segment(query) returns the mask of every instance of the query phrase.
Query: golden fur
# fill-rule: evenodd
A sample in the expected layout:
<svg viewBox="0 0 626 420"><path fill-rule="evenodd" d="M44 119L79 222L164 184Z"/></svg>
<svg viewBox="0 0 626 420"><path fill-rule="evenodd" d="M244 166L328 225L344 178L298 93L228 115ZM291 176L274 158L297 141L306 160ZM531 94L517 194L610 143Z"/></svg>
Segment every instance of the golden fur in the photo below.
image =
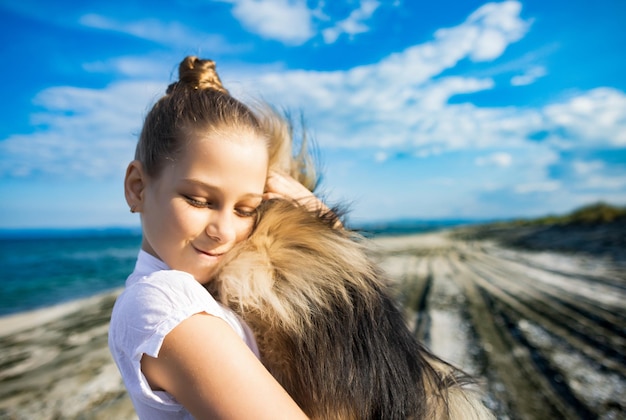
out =
<svg viewBox="0 0 626 420"><path fill-rule="evenodd" d="M216 276L207 286L220 301L234 310L247 322L255 334L263 363L307 414L314 419L492 419L491 415L476 396L464 387L467 377L423 348L412 335L393 299L386 280L368 256L363 238L347 230L331 228L337 220L333 213L314 214L287 201L273 200L264 205L253 234L229 253L222 262Z"/></svg>

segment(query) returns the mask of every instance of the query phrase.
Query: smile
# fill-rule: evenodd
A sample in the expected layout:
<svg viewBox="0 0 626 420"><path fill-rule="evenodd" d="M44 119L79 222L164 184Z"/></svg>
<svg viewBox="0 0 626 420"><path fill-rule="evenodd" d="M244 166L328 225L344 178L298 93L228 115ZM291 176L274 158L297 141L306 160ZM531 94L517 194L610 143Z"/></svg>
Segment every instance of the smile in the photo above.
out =
<svg viewBox="0 0 626 420"><path fill-rule="evenodd" d="M192 245L192 246L196 252L204 256L207 256L213 258L218 258L225 254L224 253L220 253L214 252L204 251Z"/></svg>

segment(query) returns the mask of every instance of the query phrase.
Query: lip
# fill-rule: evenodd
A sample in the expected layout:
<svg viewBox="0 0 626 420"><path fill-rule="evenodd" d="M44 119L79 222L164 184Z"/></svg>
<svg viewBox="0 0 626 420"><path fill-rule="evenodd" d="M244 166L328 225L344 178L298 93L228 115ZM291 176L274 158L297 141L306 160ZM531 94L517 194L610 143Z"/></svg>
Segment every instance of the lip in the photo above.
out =
<svg viewBox="0 0 626 420"><path fill-rule="evenodd" d="M192 246L196 252L204 256L217 259L224 255L224 253L220 253L212 251L205 251L196 247L192 245Z"/></svg>

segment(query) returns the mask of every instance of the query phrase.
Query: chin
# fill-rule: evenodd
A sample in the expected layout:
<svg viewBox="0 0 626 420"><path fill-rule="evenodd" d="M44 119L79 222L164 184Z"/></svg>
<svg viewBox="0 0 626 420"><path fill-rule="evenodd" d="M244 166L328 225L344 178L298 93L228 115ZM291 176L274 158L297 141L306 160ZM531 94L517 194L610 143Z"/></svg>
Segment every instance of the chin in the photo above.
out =
<svg viewBox="0 0 626 420"><path fill-rule="evenodd" d="M194 264L187 264L179 270L184 271L192 275L199 283L204 284L211 280L214 276L217 269L218 263L217 261L207 262L206 260L198 264L198 261L194 261Z"/></svg>
<svg viewBox="0 0 626 420"><path fill-rule="evenodd" d="M251 328L255 334L264 365L311 419L424 419L439 418L462 419L494 419L481 402L480 396L468 388L474 381L461 371L427 351L410 331L391 291L390 283L368 256L365 239L347 230L332 228L337 220L334 215L313 213L282 200L272 200L262 206L258 223L250 237L227 253L216 269L214 279L205 286L220 302L235 311Z"/></svg>

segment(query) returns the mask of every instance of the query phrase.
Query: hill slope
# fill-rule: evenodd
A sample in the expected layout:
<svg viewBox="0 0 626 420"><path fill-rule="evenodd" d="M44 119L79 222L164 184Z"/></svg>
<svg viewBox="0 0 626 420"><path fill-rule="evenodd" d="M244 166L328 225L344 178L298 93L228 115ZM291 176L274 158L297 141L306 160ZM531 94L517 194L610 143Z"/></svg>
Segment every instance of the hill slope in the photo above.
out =
<svg viewBox="0 0 626 420"><path fill-rule="evenodd" d="M604 203L595 203L575 210L565 215L553 215L535 219L524 219L458 228L454 230L453 235L462 239L492 239L505 246L535 250L548 250L583 253L599 256L608 257L618 262L626 264L626 208L614 206Z"/></svg>

